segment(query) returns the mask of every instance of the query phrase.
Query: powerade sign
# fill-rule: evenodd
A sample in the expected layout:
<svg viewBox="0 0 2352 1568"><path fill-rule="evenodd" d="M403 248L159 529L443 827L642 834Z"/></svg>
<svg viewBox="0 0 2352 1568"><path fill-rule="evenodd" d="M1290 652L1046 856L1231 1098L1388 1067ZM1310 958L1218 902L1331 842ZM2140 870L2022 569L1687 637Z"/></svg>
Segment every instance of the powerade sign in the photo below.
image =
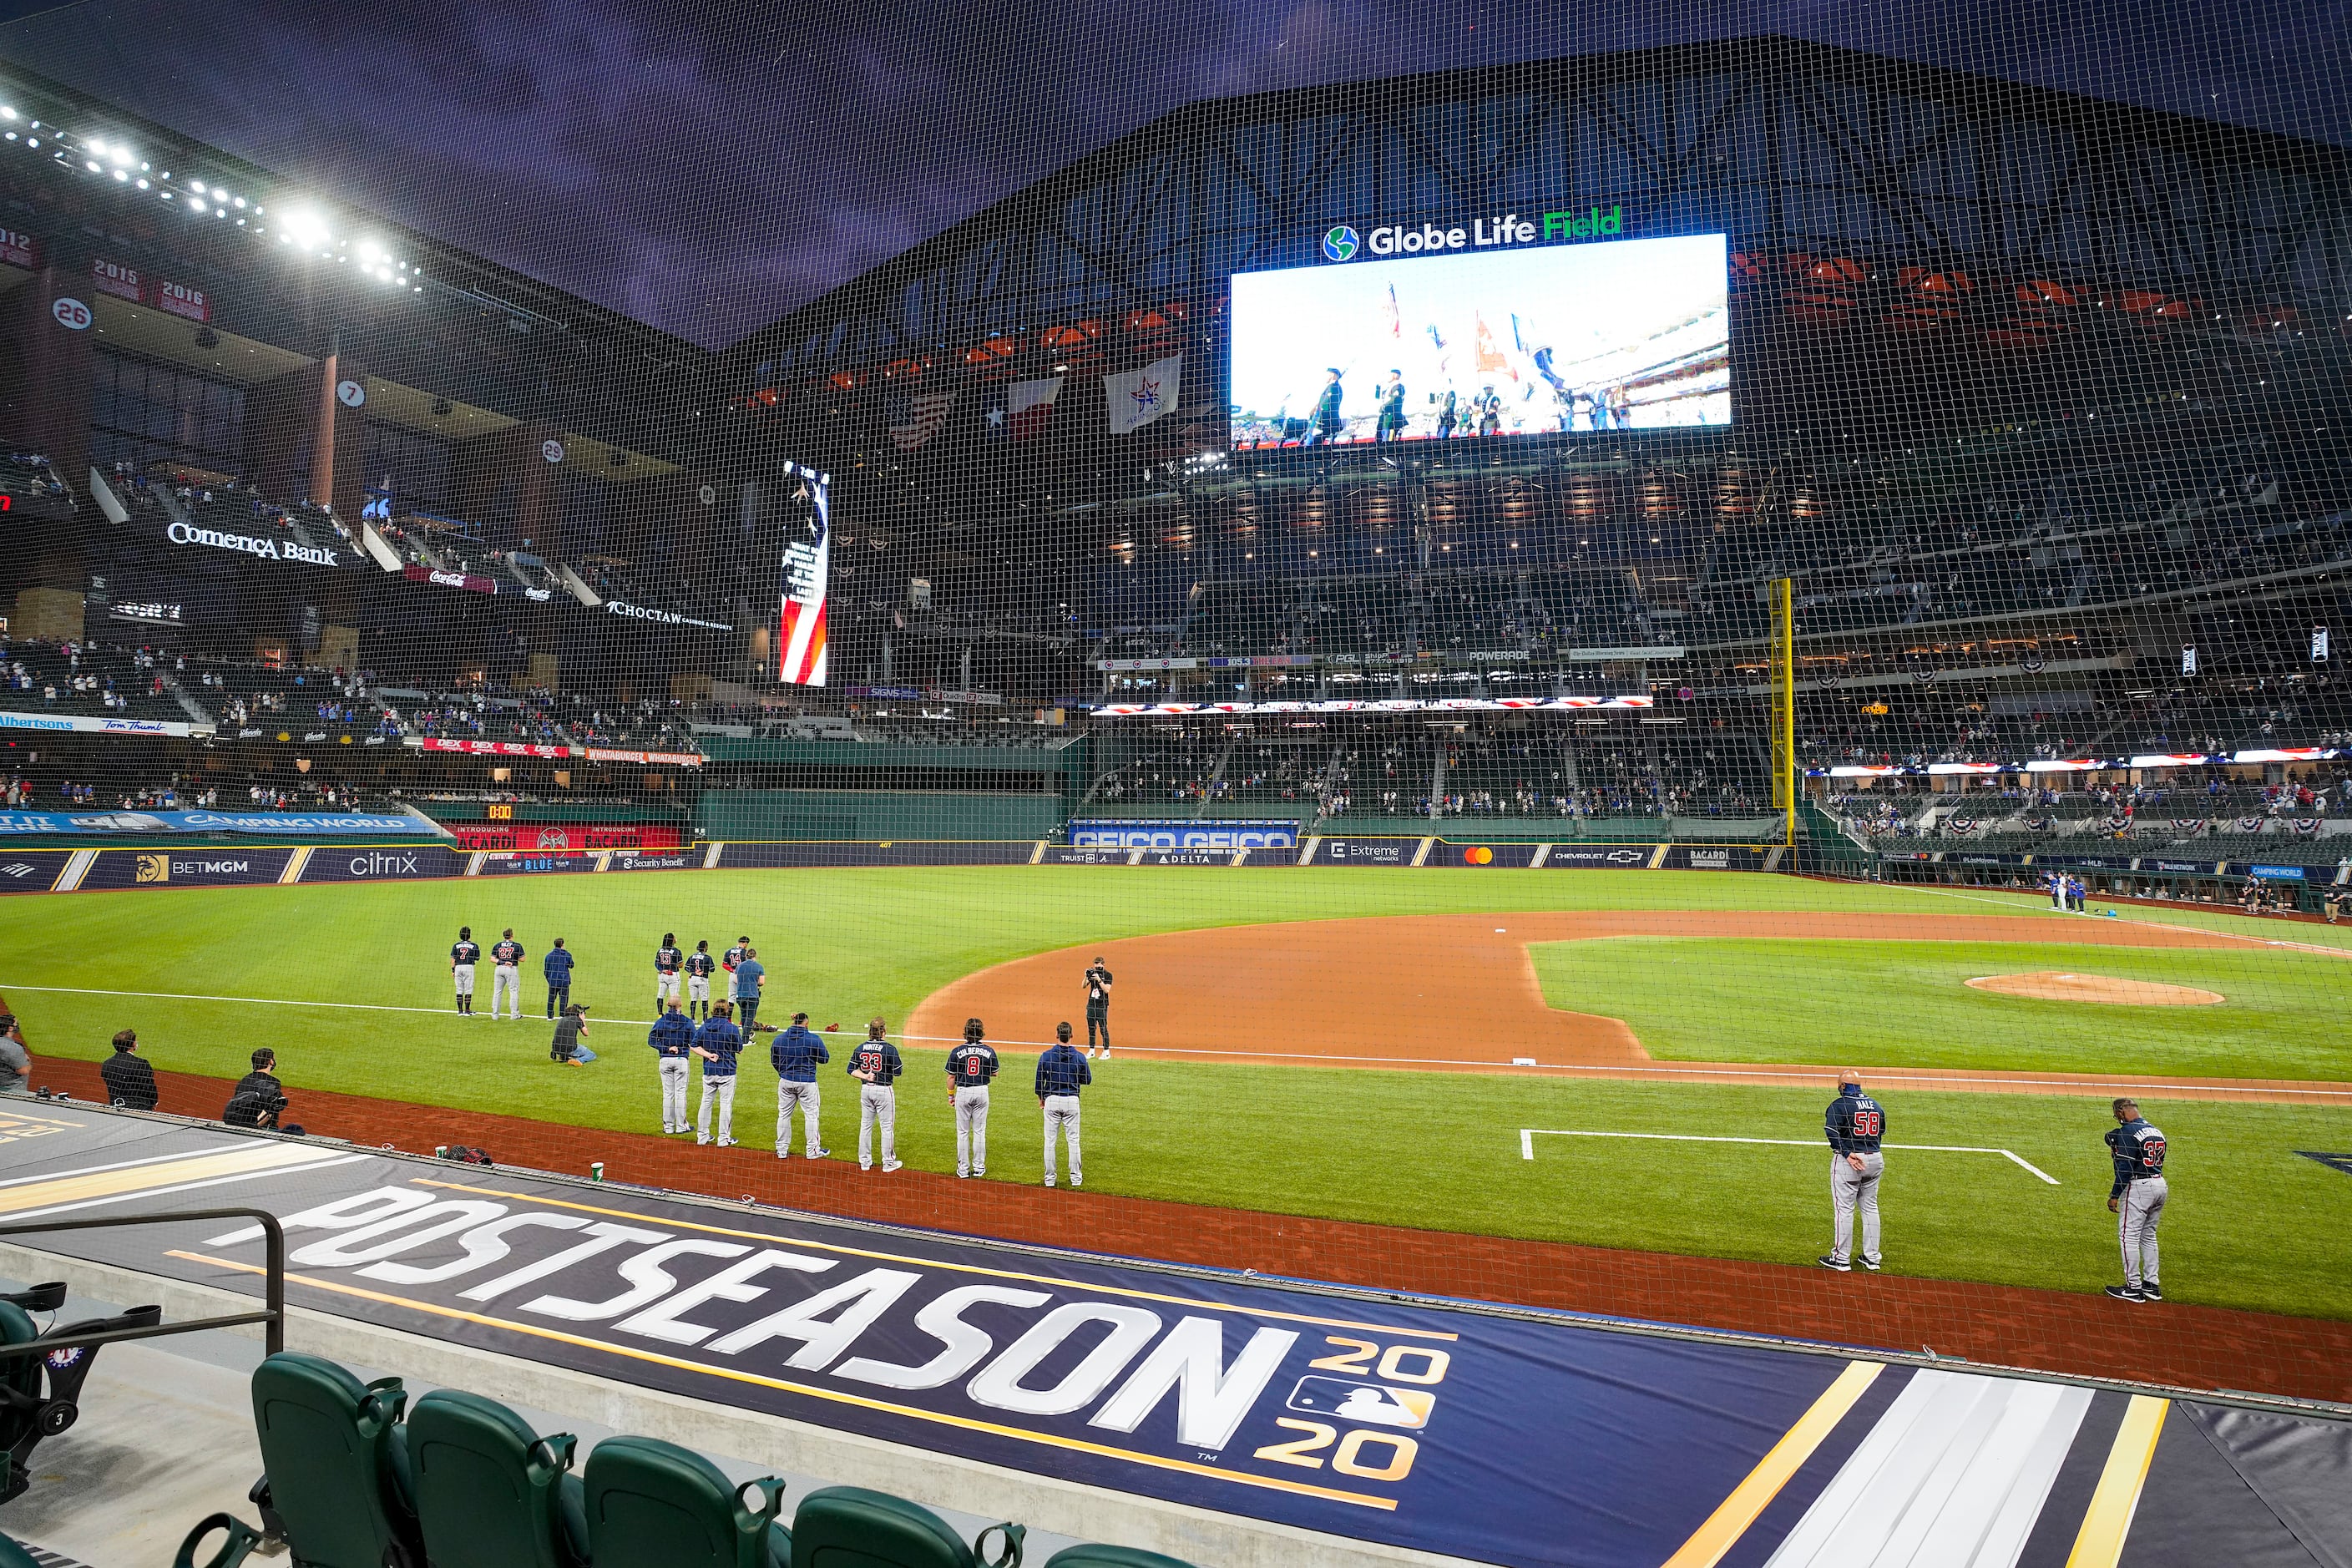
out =
<svg viewBox="0 0 2352 1568"><path fill-rule="evenodd" d="M1581 212L1565 209L1524 216L1514 213L1474 219L1470 226L1381 224L1362 233L1350 225L1333 226L1321 237L1320 251L1326 261L1345 262L1365 254L1382 258L1456 250L1619 237L1624 233L1622 205L1604 210L1593 205Z"/></svg>
<svg viewBox="0 0 2352 1568"><path fill-rule="evenodd" d="M1223 821L1095 819L1073 821L1070 826L1070 843L1073 847L1112 848L1234 850L1259 847L1295 847L1298 843L1297 823L1290 819Z"/></svg>

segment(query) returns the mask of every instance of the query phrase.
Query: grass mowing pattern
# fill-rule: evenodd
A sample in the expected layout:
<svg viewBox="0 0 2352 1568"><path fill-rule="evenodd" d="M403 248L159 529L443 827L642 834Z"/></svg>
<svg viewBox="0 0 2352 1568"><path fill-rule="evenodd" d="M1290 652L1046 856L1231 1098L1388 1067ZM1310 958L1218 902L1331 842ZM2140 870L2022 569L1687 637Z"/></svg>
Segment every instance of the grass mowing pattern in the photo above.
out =
<svg viewBox="0 0 2352 1568"><path fill-rule="evenodd" d="M1104 938L1211 925L1387 914L1561 909L1759 909L1997 914L1984 903L1909 889L1706 873L1165 869L992 868L710 873L45 896L0 900L0 989L38 984L355 1002L428 1009L414 1015L9 991L37 1054L102 1058L113 1030L132 1024L159 1067L234 1079L257 1043L278 1047L289 1083L605 1128L650 1131L657 1100L639 1028L601 1023L591 1037L606 1059L581 1071L549 1065L536 959L556 933L582 955L576 994L606 1018L650 1014L652 950L665 930L721 947L749 931L771 965L770 1019L800 1006L852 1030L877 1010L895 1021L938 985L987 963ZM1827 1091L1121 1059L1087 1099L1088 1188L1289 1214L1792 1264L1807 1264L1827 1243L1826 1153L1819 1148L1546 1139L1523 1161L1517 1129L1537 1126L1816 1139ZM2104 1100L1906 1093L1889 1105L1894 1141L2008 1146L2062 1180L2052 1189L1996 1155L1894 1155L1885 1197L1894 1272L2091 1290L2116 1272L2103 1145ZM2189 1301L2352 1319L2352 1180L2294 1152L2352 1149L2352 1111L2153 1101L2149 1111L2172 1139L2175 1200L2165 1220L2168 1294ZM1828 1009L1831 1041L1879 1042L1950 1066L1949 1040L1909 1006L1847 998L1814 973L1732 973L1681 954L1672 971L1722 1037L1768 1028L1780 1010ZM462 922L485 940L512 923L531 951L525 1023L458 1020L448 1012L446 949ZM939 1050L912 1049L900 1099L900 1156L918 1169L951 1170L952 1139ZM991 1123L991 1180L1034 1181L1042 1140L1024 1058L1013 1057ZM763 1147L773 1125L773 1079L753 1055L737 1106L738 1135ZM856 1107L837 1051L825 1106L826 1140L844 1156L854 1148ZM2277 928L2182 910L2200 924L2325 941L2324 927ZM2035 960L2007 967L2094 969L2029 943ZM2166 964L2221 963L2229 952L2156 954ZM2012 901L2063 938L2066 919Z"/></svg>
<svg viewBox="0 0 2352 1568"><path fill-rule="evenodd" d="M1554 1007L1623 1018L1654 1057L1671 1059L2144 1074L2147 1076L2352 1080L2352 1041L2340 1024L2352 995L2352 961L2323 953L2258 948L2200 950L2071 944L1622 937L1530 945L1546 999ZM2038 1000L1969 988L1970 977L2048 970L2195 987L2225 996L2218 1005L2160 1007ZM1741 1007L1738 997L1772 996L1770 1008Z"/></svg>

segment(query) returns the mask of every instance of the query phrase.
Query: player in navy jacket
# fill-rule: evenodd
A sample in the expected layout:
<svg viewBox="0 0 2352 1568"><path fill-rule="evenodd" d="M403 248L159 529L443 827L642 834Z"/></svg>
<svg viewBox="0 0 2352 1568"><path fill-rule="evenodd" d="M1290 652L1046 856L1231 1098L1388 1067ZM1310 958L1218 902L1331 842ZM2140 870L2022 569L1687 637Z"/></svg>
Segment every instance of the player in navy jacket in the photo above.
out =
<svg viewBox="0 0 2352 1568"><path fill-rule="evenodd" d="M570 1005L570 991L575 958L566 947L564 938L557 937L542 959L542 969L548 990L548 1017L552 1020L562 1008Z"/></svg>
<svg viewBox="0 0 2352 1568"><path fill-rule="evenodd" d="M873 1134L876 1122L880 1123L882 1170L887 1173L901 1168L895 1152L895 1079L903 1073L904 1065L895 1046L886 1038L887 1022L878 1016L869 1021L868 1037L852 1052L847 1072L861 1082L860 1105L859 1163L862 1170L871 1169Z"/></svg>
<svg viewBox="0 0 2352 1568"><path fill-rule="evenodd" d="M1036 1067L1034 1087L1045 1118L1045 1184L1049 1187L1056 1185L1056 1131L1066 1134L1068 1149L1071 1187L1083 1186L1080 1145L1080 1090L1092 1080L1086 1055L1071 1044L1073 1027L1066 1020L1056 1026L1057 1044L1041 1055Z"/></svg>
<svg viewBox="0 0 2352 1568"><path fill-rule="evenodd" d="M2143 1119L2136 1100L2119 1097L2110 1106L2118 1125L2104 1134L2115 1172L2107 1207L2119 1215L2119 1237L2126 1277L2125 1285L2105 1287L2106 1293L2120 1300L2162 1301L2157 1229L2169 1195L2164 1173L2168 1142L2161 1132Z"/></svg>
<svg viewBox="0 0 2352 1568"><path fill-rule="evenodd" d="M656 1054L662 1101L662 1130L665 1134L677 1134L691 1131L687 1110L688 1091L695 1026L671 1004L657 1018L648 1033L648 1045Z"/></svg>
<svg viewBox="0 0 2352 1568"><path fill-rule="evenodd" d="M810 1160L825 1156L830 1151L821 1145L819 1127L821 1095L816 1068L831 1060L824 1038L806 1028L807 1014L795 1012L790 1027L777 1035L770 1046L771 1061L779 1077L778 1110L775 1148L778 1159L789 1158L793 1114L796 1105L802 1112L805 1135L804 1152Z"/></svg>
<svg viewBox="0 0 2352 1568"><path fill-rule="evenodd" d="M1839 1271L1850 1271L1855 1208L1861 1209L1863 1236L1860 1260L1865 1268L1875 1272L1881 1266L1878 1185L1885 1168L1881 1144L1885 1126L1885 1110L1863 1090L1859 1072L1850 1068L1840 1074L1838 1097L1827 1109L1824 1119L1825 1135L1833 1153L1831 1172L1833 1210L1833 1250L1819 1259L1822 1266Z"/></svg>
<svg viewBox="0 0 2352 1568"><path fill-rule="evenodd" d="M703 1061L701 1095L696 1127L698 1145L715 1142L719 1147L732 1147L731 1119L735 1092L738 1058L743 1043L743 1035L732 1021L726 1006L714 1007L714 1016L694 1030L691 1052ZM718 1107L715 1140L713 1136L712 1110L715 1100ZM678 1004L673 999L669 1005L673 1010Z"/></svg>

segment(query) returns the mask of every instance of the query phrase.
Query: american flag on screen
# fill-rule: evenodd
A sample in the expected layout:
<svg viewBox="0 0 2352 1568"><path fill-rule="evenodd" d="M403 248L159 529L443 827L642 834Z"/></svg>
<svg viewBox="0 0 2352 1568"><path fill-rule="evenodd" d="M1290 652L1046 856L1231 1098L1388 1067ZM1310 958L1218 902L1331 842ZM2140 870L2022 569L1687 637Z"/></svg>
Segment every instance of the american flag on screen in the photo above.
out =
<svg viewBox="0 0 2352 1568"><path fill-rule="evenodd" d="M799 515L784 542L778 649L779 680L787 683L821 686L826 683L826 604L829 572L829 487L824 476L802 469L794 500Z"/></svg>
<svg viewBox="0 0 2352 1568"><path fill-rule="evenodd" d="M911 394L893 401L887 432L901 452L911 452L922 447L943 428L957 395L952 391Z"/></svg>

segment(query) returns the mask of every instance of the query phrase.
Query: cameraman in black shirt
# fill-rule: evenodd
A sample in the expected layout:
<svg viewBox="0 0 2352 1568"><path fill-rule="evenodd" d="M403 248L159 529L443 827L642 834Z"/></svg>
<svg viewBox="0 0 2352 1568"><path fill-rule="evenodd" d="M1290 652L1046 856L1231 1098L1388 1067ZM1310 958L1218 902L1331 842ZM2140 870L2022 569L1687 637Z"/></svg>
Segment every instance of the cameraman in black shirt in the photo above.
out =
<svg viewBox="0 0 2352 1568"><path fill-rule="evenodd" d="M263 1047L251 1054L252 1071L238 1081L221 1117L226 1125L278 1131L279 1118L289 1103L278 1079L270 1071L276 1066L274 1051Z"/></svg>

